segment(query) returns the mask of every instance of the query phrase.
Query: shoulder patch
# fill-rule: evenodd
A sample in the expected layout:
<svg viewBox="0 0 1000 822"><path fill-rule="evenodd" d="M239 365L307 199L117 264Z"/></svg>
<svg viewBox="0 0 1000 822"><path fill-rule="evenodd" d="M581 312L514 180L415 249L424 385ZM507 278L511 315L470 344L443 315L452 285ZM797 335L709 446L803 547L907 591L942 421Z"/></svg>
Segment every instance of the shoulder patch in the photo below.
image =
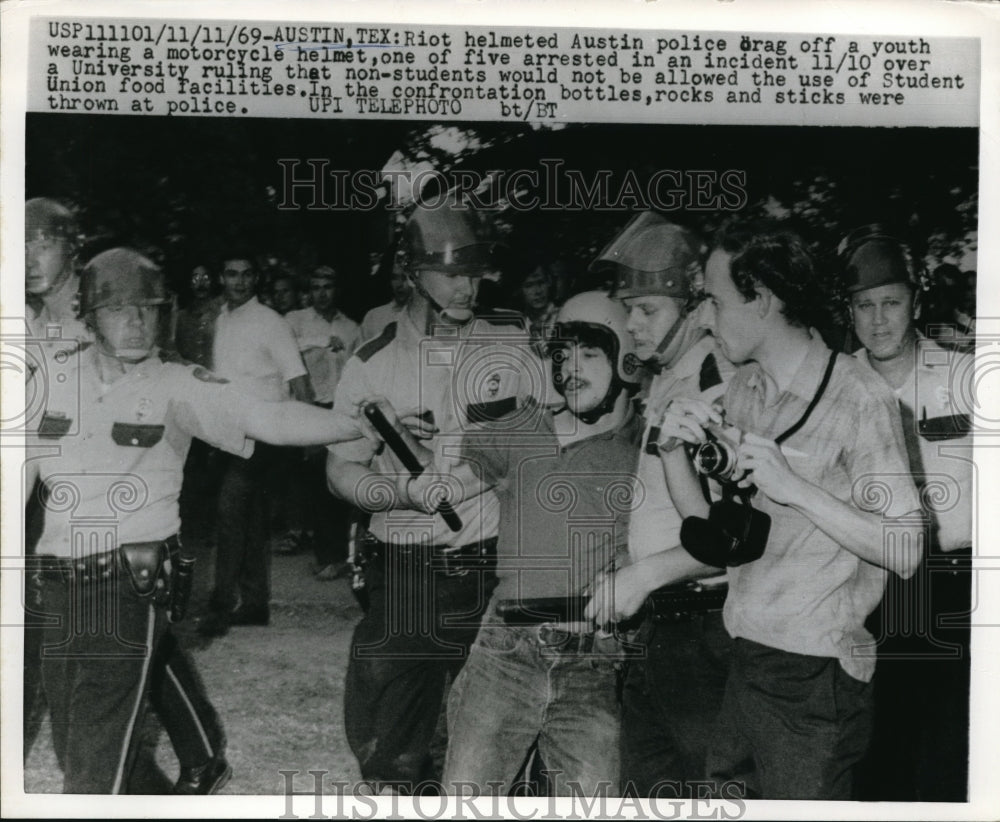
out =
<svg viewBox="0 0 1000 822"><path fill-rule="evenodd" d="M382 332L376 337L363 344L354 354L363 362L368 362L376 353L384 348L395 339L397 331L397 322L393 321L386 325Z"/></svg>
<svg viewBox="0 0 1000 822"><path fill-rule="evenodd" d="M709 353L702 362L699 375L699 390L703 392L722 383L723 382L714 353Z"/></svg>
<svg viewBox="0 0 1000 822"><path fill-rule="evenodd" d="M198 366L193 369L192 373L195 378L203 382L221 384L228 384L230 380L218 377L206 368Z"/></svg>

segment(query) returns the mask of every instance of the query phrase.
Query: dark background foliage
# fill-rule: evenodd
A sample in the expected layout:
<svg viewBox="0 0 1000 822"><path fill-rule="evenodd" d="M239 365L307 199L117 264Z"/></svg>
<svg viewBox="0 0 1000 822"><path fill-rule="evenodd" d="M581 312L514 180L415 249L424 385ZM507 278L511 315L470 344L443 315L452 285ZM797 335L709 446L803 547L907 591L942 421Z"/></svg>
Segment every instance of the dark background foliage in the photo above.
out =
<svg viewBox="0 0 1000 822"><path fill-rule="evenodd" d="M386 246L394 216L383 208L360 210L310 210L307 193L297 193L300 208L279 209L285 174L278 160L326 159L330 170L380 170L397 151L409 161L426 161L441 171L539 169L540 159L558 160L590 181L599 170L610 174L609 190L617 191L629 171L643 184L656 170L740 170L746 174L747 203L739 216L777 216L804 237L832 277L829 255L848 229L873 221L887 222L930 268L947 258L969 268L976 241L978 174L978 130L964 129L622 125L571 125L545 130L496 122L444 127L428 123L383 121L184 118L31 114L27 118L26 195L59 197L77 209L89 254L113 244L136 244L158 257L180 291L193 265L214 265L234 247L250 247L262 258L278 258L302 273L322 262L341 269L343 306L353 315L386 298L384 284L371 278L372 256ZM500 201L493 220L514 255L562 261L583 285L588 261L630 216L627 200L620 209L520 210ZM715 229L731 212L674 210L672 218L708 233ZM296 174L309 171L301 162Z"/></svg>

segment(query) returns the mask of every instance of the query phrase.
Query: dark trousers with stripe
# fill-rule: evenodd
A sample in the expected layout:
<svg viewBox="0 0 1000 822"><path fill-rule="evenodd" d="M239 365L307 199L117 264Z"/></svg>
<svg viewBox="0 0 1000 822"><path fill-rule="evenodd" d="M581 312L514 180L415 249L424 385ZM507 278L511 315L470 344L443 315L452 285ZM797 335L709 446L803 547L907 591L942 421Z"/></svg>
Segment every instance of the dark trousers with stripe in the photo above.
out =
<svg viewBox="0 0 1000 822"><path fill-rule="evenodd" d="M153 668L150 695L151 703L170 740L181 767L191 768L203 765L212 758L222 753L225 747L225 736L220 718L209 700L192 658L180 645L172 632L167 630L157 648Z"/></svg>
<svg viewBox="0 0 1000 822"><path fill-rule="evenodd" d="M53 743L57 760L64 774L63 793L117 794L128 792L129 781L135 762L153 674L155 656L167 627L165 612L155 604L153 594L140 596L120 569L106 577L86 580L72 573L46 575L41 582L41 605L50 622L43 630L41 665L45 692L51 712Z"/></svg>

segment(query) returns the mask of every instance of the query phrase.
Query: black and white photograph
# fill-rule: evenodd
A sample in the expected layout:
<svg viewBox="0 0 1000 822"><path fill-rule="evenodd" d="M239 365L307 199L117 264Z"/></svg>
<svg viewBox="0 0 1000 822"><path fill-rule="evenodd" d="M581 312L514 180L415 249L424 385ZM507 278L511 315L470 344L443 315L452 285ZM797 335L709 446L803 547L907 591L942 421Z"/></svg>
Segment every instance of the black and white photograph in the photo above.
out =
<svg viewBox="0 0 1000 822"><path fill-rule="evenodd" d="M996 121L997 15L974 4L895 3L814 21L797 5L753 18L736 4L679 4L676 19L654 4L578 7L437 5L404 14L388 4L153 8L72 3L4 8L3 233L3 797L13 815L419 818L995 818L996 552L991 544L997 332L992 281ZM909 25L884 11L910 8Z"/></svg>

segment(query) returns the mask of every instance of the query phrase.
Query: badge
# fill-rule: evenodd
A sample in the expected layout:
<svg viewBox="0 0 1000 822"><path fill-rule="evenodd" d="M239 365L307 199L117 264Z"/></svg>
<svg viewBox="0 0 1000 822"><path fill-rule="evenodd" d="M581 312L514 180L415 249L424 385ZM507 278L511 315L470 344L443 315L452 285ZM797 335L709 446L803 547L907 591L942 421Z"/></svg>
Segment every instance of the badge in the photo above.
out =
<svg viewBox="0 0 1000 822"><path fill-rule="evenodd" d="M153 408L153 404L152 400L146 397L142 397L138 402L136 410L136 421L142 423L152 412Z"/></svg>
<svg viewBox="0 0 1000 822"><path fill-rule="evenodd" d="M493 373L488 379L486 385L486 394L489 399L494 399L499 395L501 384L501 376L497 373Z"/></svg>

